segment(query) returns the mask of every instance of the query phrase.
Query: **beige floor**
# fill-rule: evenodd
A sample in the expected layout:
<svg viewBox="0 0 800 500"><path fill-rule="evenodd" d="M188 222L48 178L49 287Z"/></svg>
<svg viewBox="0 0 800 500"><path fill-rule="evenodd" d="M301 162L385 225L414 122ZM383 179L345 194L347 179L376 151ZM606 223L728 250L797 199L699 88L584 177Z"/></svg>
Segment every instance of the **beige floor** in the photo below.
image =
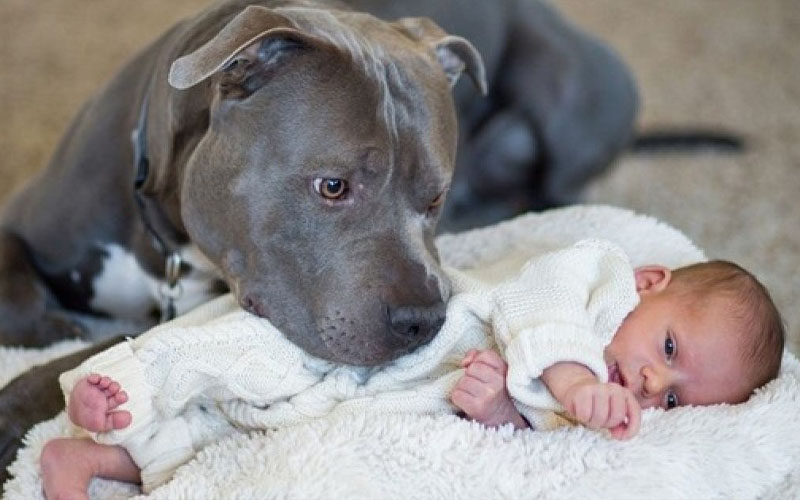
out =
<svg viewBox="0 0 800 500"><path fill-rule="evenodd" d="M735 260L756 272L769 285L788 323L795 352L800 352L800 100L800 3L794 0L555 0L576 23L606 38L629 61L641 84L643 103L641 128L696 126L719 127L745 135L749 150L738 157L712 153L627 156L589 189L586 200L630 207L655 215L685 231L713 256ZM44 164L65 126L83 99L99 86L126 57L180 17L198 9L206 0L102 0L63 0L59 2L1 0L0 11L0 199Z"/></svg>

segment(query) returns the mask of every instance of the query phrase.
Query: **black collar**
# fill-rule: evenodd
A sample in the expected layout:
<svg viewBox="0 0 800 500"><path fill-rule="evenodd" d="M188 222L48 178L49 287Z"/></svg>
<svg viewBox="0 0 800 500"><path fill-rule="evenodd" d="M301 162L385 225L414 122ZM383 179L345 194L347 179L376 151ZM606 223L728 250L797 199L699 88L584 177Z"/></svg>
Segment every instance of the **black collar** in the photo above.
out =
<svg viewBox="0 0 800 500"><path fill-rule="evenodd" d="M155 230L146 208L146 201L142 189L148 177L150 164L148 155L147 140L147 115L149 108L149 91L144 96L140 109L136 127L132 132L131 137L133 144L135 174L134 179L134 198L143 224L152 239L154 245L164 259L164 282L158 291L161 297L161 322L172 320L176 316L175 303L182 294L182 287L179 281L182 258L176 248L171 248L167 241Z"/></svg>
<svg viewBox="0 0 800 500"><path fill-rule="evenodd" d="M149 173L149 161L147 147L147 137L146 120L149 107L149 91L143 98L138 117L136 126L131 135L134 151L134 166L135 170L134 187L137 194L144 184Z"/></svg>

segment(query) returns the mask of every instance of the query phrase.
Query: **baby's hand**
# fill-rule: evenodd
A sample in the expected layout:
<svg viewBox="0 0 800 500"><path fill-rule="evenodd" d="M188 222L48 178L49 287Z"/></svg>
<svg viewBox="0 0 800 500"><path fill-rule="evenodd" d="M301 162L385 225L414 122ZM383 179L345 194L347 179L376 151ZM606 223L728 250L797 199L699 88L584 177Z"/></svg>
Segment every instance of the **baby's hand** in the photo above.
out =
<svg viewBox="0 0 800 500"><path fill-rule="evenodd" d="M465 370L464 376L458 381L451 394L451 401L465 412L467 416L488 426L497 426L512 422L517 428L524 428L528 427L527 423L519 413L514 405L506 388L505 381L508 365L494 350L477 351L473 349L467 353L461 363Z"/></svg>
<svg viewBox="0 0 800 500"><path fill-rule="evenodd" d="M569 387L565 393L561 403L569 414L578 421L590 428L595 429L607 428L615 439L627 439L633 437L638 431L640 426L641 410L640 405L631 391L619 384L581 381Z"/></svg>

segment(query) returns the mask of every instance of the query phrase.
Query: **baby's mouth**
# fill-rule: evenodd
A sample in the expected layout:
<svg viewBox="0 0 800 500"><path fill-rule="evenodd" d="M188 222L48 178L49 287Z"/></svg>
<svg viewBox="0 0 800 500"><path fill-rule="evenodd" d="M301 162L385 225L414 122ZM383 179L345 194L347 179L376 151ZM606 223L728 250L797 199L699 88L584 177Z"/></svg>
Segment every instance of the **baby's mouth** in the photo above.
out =
<svg viewBox="0 0 800 500"><path fill-rule="evenodd" d="M617 363L613 363L608 366L608 378L610 383L614 383L626 387L626 382L621 372Z"/></svg>

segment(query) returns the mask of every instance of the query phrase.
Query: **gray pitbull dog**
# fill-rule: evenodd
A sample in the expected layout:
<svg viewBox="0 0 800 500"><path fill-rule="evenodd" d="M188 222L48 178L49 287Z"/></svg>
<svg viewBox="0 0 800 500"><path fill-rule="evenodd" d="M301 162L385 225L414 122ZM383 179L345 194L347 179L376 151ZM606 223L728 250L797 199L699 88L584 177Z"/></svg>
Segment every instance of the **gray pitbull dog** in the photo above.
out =
<svg viewBox="0 0 800 500"><path fill-rule="evenodd" d="M450 222L473 200L499 193L518 210L530 199L569 202L588 177L600 170L628 143L636 108L636 92L627 70L604 46L566 24L548 5L533 1L352 1L344 4L322 1L256 1L226 0L175 26L123 68L101 93L84 106L55 153L49 168L9 202L0 226L0 343L39 346L75 335L98 340L75 313L144 322L158 314L178 314L229 289L245 309L271 320L295 343L313 354L335 361L370 365L393 359L430 340L443 321L449 286L441 271L432 238L448 189ZM3 468L14 458L22 434L35 422L52 417L63 405L55 377L91 354L120 340L115 337L17 377L0 392L0 462ZM450 90L463 71L485 93L487 76L492 90L486 101L462 84L456 88L457 117ZM460 37L448 34L429 19L405 15L429 16ZM505 208L489 213L491 218L505 215ZM464 174L452 179L455 163ZM457 120L465 133L458 143Z"/></svg>

